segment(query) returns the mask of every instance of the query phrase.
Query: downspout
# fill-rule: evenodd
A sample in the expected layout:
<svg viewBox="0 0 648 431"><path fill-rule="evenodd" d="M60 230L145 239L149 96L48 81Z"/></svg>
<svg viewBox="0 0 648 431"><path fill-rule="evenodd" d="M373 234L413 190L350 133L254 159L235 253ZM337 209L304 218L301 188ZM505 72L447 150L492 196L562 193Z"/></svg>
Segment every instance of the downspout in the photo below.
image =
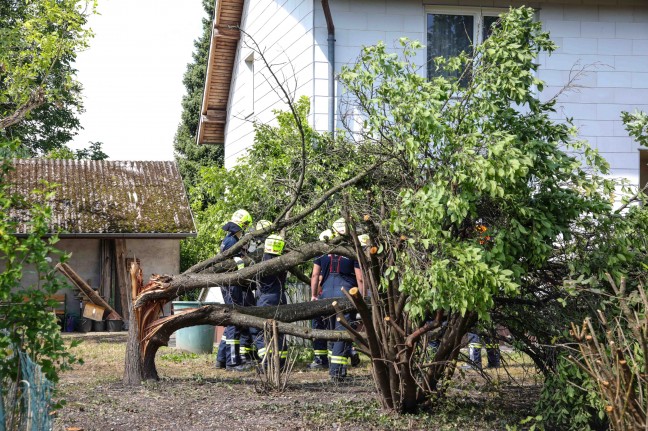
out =
<svg viewBox="0 0 648 431"><path fill-rule="evenodd" d="M335 28L333 22L328 0L321 0L322 6L327 25L328 35L327 39L328 45L329 73L329 122L329 131L333 137L334 136L335 130Z"/></svg>

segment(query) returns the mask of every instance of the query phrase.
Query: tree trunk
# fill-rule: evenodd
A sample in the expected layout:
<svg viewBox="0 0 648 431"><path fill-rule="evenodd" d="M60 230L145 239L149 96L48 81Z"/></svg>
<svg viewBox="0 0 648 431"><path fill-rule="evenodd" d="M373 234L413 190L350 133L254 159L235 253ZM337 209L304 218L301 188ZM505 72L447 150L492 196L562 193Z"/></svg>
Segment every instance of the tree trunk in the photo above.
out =
<svg viewBox="0 0 648 431"><path fill-rule="evenodd" d="M141 271L136 262L133 262L130 270L131 288L124 288L124 293L126 297L129 317L129 329L125 361L123 381L124 385L139 385L144 377L141 350L138 316L140 315L133 307L133 297L138 293L141 282Z"/></svg>

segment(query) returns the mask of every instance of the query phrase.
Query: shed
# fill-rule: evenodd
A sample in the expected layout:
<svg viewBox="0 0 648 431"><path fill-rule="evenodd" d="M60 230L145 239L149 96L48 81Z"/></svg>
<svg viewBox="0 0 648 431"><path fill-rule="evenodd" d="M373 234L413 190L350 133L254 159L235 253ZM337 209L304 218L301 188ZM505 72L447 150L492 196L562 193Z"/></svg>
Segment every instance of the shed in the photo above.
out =
<svg viewBox="0 0 648 431"><path fill-rule="evenodd" d="M16 159L7 179L12 193L24 196L31 203L48 204L52 209L50 232L60 232L57 248L70 254L69 265L123 316L123 294L128 277L124 272L130 260L137 258L145 272L145 279L151 274L178 274L180 267L180 240L197 235L187 196L176 163L169 161L113 161ZM27 233L28 209L12 208L12 215L18 222L16 235L23 236ZM79 313L80 302L77 294L71 288L65 290L67 312ZM53 194L49 196L33 193L33 189L43 189L43 180L53 186ZM34 283L36 274L27 272L24 277L24 283Z"/></svg>

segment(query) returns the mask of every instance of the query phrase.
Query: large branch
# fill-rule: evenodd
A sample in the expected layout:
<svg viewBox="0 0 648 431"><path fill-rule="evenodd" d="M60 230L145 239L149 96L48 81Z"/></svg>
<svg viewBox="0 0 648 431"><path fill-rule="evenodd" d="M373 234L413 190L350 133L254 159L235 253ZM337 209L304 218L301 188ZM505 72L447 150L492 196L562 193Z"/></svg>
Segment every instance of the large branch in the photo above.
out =
<svg viewBox="0 0 648 431"><path fill-rule="evenodd" d="M311 206L295 216L279 221L263 229L256 230L243 236L237 243L227 250L209 259L203 261L191 267L184 272L183 275L199 272L205 268L233 257L240 253L249 241L254 238L259 236L278 231L300 221L315 211L337 192L358 182L384 162L377 162L349 180L343 182L323 193L321 197L312 204Z"/></svg>
<svg viewBox="0 0 648 431"><path fill-rule="evenodd" d="M213 286L248 286L256 282L259 278L288 270L297 265L308 261L323 254L332 253L349 257L355 259L355 251L343 246L335 246L322 242L313 242L305 245L282 256L247 267L235 272L219 273L185 273L174 276L163 276L151 280L159 287L154 290L148 290L137 298L135 307L139 308L149 301L162 299L170 300L190 291Z"/></svg>
<svg viewBox="0 0 648 431"><path fill-rule="evenodd" d="M27 101L16 109L11 115L0 119L0 131L15 124L23 120L29 112L45 103L45 91L41 88L34 90Z"/></svg>
<svg viewBox="0 0 648 431"><path fill-rule="evenodd" d="M153 327L147 339L146 347L144 353L144 378L149 379L158 379L155 363L155 356L159 347L167 345L171 334L182 328L198 325L216 325L220 326L235 325L262 328L269 318L278 321L278 330L282 333L309 339L321 339L335 341L339 340L352 341L350 335L345 331L336 331L318 330L289 324L292 322L311 319L315 317L335 314L335 309L332 304L336 301L336 307L345 311L353 310L353 305L345 298L333 298L324 300L293 304L261 307L244 307L228 305L210 305L164 319Z"/></svg>

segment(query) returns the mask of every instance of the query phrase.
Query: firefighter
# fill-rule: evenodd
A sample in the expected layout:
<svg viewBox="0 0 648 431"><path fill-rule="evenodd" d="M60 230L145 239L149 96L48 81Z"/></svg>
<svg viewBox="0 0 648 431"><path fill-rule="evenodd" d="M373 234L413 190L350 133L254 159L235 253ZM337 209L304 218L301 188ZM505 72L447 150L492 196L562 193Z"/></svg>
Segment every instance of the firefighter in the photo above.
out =
<svg viewBox="0 0 648 431"><path fill-rule="evenodd" d="M259 359L258 354L254 341L258 335L259 331L257 328L241 327L240 342L240 352L242 364L250 361ZM255 284L243 289L243 306L256 306L258 293ZM253 253L259 248L264 246L267 235L255 238L250 241L247 250L248 253ZM255 224L254 230L261 230L271 225L270 221L262 219Z"/></svg>
<svg viewBox="0 0 648 431"><path fill-rule="evenodd" d="M474 368L482 371L482 362L481 351L484 346L487 354L487 367L494 369L500 367L500 355L499 344L494 336L484 336L483 339L484 343L482 343L482 337L475 332L470 332L466 335L468 336L469 358L470 362L465 368Z"/></svg>
<svg viewBox="0 0 648 431"><path fill-rule="evenodd" d="M314 263L313 275L311 279L311 288L316 274L318 279L321 274L321 293L317 299L333 298L342 296L341 289L349 289L356 286L360 289L361 294L365 295L362 280L362 273L358 261L334 254L329 254L318 257ZM345 379L347 374L347 367L350 363L351 347L352 343L347 341L337 341L332 343L329 361L329 376L334 381L339 381ZM346 223L344 219L337 219L332 229L339 235L347 235ZM328 318L327 329L344 330L345 328L333 317ZM346 314L345 319L351 323L352 314Z"/></svg>
<svg viewBox="0 0 648 431"><path fill-rule="evenodd" d="M240 328L232 325L226 327L217 354L217 367L229 370L242 371L246 369L242 365L240 353ZM243 233L252 223L252 218L246 210L239 209L232 216L231 220L221 228L227 233L221 244L220 249L221 253L227 250L237 243ZM242 286L230 285L221 287L224 302L228 304L243 305L243 290ZM239 269L243 269L244 265L242 258L242 252L233 257Z"/></svg>
<svg viewBox="0 0 648 431"><path fill-rule="evenodd" d="M259 296L257 302L257 306L275 306L288 303L285 292L285 287L287 275L286 270L279 273L261 278L258 283L258 288ZM283 238L279 235L274 234L268 236L264 243L264 247L263 262L272 259L281 255L283 251L285 243ZM265 346L264 332L260 330L256 337L255 343L259 356L265 365L264 357L271 351L272 347ZM283 367L287 356L287 351L284 336L280 335L278 342L281 368Z"/></svg>
<svg viewBox="0 0 648 431"><path fill-rule="evenodd" d="M308 365L309 369L313 370L329 368L329 358L330 354L327 347L327 341L316 339L313 342L314 358L312 363ZM323 276L321 267L316 258L314 265L311 277L311 301L317 300L321 293L321 283ZM321 316L313 319L312 324L313 329L329 329L329 318ZM334 237L334 235L331 229L327 229L319 235L319 241L326 242Z"/></svg>

